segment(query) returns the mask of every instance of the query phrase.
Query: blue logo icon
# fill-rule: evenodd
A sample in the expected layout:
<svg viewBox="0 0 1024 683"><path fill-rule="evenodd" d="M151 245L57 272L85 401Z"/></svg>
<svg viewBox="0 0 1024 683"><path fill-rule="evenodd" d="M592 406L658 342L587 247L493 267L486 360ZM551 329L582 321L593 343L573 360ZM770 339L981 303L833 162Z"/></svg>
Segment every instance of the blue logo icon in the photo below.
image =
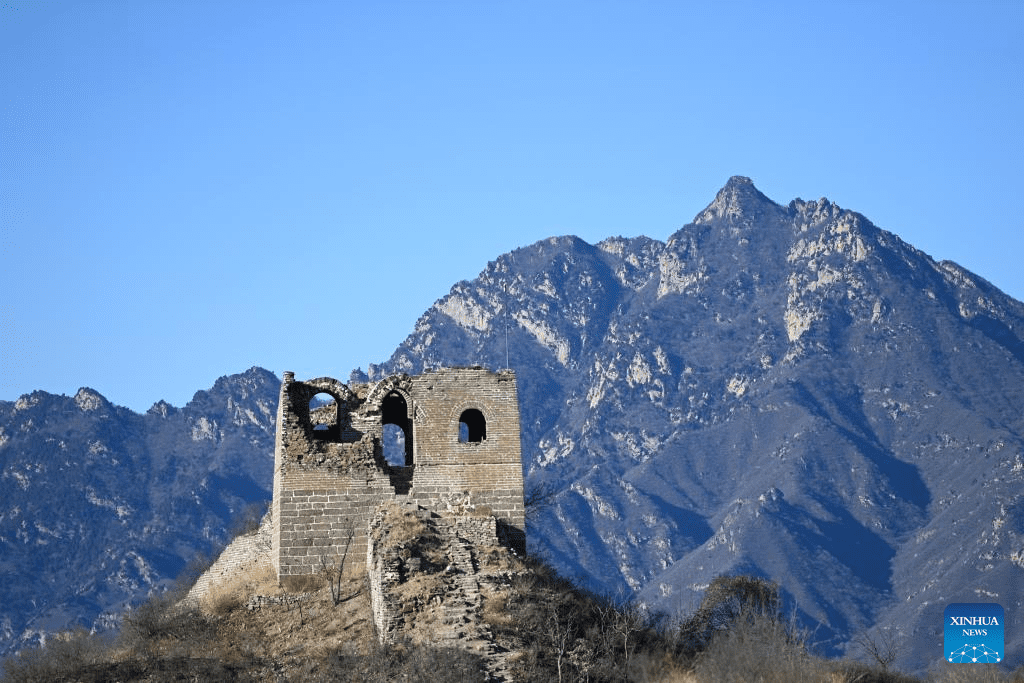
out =
<svg viewBox="0 0 1024 683"><path fill-rule="evenodd" d="M1004 654L1004 609L997 603L955 603L947 606L944 611L944 655L946 660L953 663L997 663L1002 661Z"/></svg>

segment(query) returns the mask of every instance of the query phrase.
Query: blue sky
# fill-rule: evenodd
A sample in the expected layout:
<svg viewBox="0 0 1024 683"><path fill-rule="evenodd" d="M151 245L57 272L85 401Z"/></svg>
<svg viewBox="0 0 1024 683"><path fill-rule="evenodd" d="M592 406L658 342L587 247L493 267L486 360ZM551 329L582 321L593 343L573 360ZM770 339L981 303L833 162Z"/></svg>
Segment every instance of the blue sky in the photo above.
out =
<svg viewBox="0 0 1024 683"><path fill-rule="evenodd" d="M592 243L613 235L667 237L702 209L731 175L747 175L776 202L827 196L939 259L954 259L1017 298L1023 298L1021 211L1024 147L1024 2L530 2L410 2L0 1L0 401L37 389L70 394L87 385L140 412L161 398L180 406L218 377L257 365L306 377L328 374L347 379L350 369L386 359L429 305L502 253L552 235L575 234Z"/></svg>

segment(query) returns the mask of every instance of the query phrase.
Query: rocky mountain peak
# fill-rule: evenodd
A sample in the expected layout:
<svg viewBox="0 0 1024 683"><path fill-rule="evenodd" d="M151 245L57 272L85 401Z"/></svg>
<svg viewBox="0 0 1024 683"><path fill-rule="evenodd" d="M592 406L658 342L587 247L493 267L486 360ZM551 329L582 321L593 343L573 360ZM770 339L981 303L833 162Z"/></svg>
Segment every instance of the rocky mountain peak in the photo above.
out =
<svg viewBox="0 0 1024 683"><path fill-rule="evenodd" d="M203 399L180 410L161 400L143 415L113 404L95 390L84 386L71 396L36 391L13 402L0 401L0 523L0 573L19 579L6 582L0 596L0 656L75 623L102 630L114 626L124 605L166 585L198 553L208 553L225 535L229 523L252 503L269 500L272 481L274 421L280 382L269 370L254 367L244 373L220 378L214 389L197 393Z"/></svg>
<svg viewBox="0 0 1024 683"><path fill-rule="evenodd" d="M750 573L775 579L801 616L837 654L851 647L852 635L867 628L924 633L946 602L972 600L980 589L1019 609L1022 602L1006 581L1019 570L1024 513L1018 455L1023 448L1019 387L1024 378L1024 306L954 264L939 264L855 212L826 199L778 204L765 197L747 177L733 177L708 207L664 242L642 238L608 238L589 251L584 243L547 240L518 250L500 274L464 281L428 313L389 361L375 369L382 374L430 364L512 366L519 379L527 487L552 489L549 506L532 521L530 546L568 575L582 576L599 592L627 591L650 606L670 612L698 600L701 588L722 573ZM934 657L931 640L913 637L901 655L901 667L920 668ZM991 532L968 537L949 530L951 521Z"/></svg>
<svg viewBox="0 0 1024 683"><path fill-rule="evenodd" d="M179 410L166 401L162 399L153 404L153 406L146 412L149 414L165 418L172 414L173 414Z"/></svg>
<svg viewBox="0 0 1024 683"><path fill-rule="evenodd" d="M79 389L74 398L75 402L79 409L86 411L93 411L110 405L106 398L94 390L86 387L83 387Z"/></svg>
<svg viewBox="0 0 1024 683"><path fill-rule="evenodd" d="M715 200L695 217L694 224L701 224L723 219L739 220L744 218L752 219L763 213L766 208L778 208L778 206L756 188L750 178L742 176L733 176L717 194Z"/></svg>

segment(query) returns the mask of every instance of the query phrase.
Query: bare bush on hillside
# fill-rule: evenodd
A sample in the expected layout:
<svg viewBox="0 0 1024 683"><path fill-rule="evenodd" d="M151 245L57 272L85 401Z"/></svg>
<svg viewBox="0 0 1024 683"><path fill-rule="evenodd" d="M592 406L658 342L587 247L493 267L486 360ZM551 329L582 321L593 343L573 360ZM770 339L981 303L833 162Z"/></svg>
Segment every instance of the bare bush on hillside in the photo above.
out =
<svg viewBox="0 0 1024 683"><path fill-rule="evenodd" d="M752 610L734 616L728 628L716 630L706 649L696 657L694 671L698 680L717 683L748 683L753 680L765 683L791 683L795 681L825 680L830 671L825 660L812 656L807 647L807 634L794 625L769 614Z"/></svg>
<svg viewBox="0 0 1024 683"><path fill-rule="evenodd" d="M351 595L343 596L341 588L348 554L355 532L355 522L347 517L342 520L342 525L338 536L335 540L335 547L337 548L332 557L322 553L319 558L321 567L320 572L329 586L333 603L336 607L340 602L351 597Z"/></svg>
<svg viewBox="0 0 1024 683"><path fill-rule="evenodd" d="M3 662L4 681L11 683L50 683L51 681L84 679L83 673L102 662L110 646L109 638L91 634L82 627L69 631L59 633L50 638L45 645L24 650Z"/></svg>

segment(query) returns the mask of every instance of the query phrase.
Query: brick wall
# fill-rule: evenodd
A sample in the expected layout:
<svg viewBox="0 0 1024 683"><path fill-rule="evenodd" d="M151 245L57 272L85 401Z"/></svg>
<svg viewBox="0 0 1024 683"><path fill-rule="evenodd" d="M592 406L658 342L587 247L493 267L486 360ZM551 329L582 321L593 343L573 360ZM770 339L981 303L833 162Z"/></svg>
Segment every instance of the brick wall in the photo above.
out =
<svg viewBox="0 0 1024 683"><path fill-rule="evenodd" d="M236 537L221 553L215 562L200 576L187 595L186 600L198 601L205 597L212 587L238 575L242 575L271 560L272 537L274 530L272 515L268 514L263 519L256 532Z"/></svg>
<svg viewBox="0 0 1024 683"><path fill-rule="evenodd" d="M286 371L279 406L275 458L273 562L281 581L317 572L322 558L333 559L350 536L347 566L365 566L367 524L380 503L398 500L409 500L431 510L451 505L453 497L464 497L463 506L480 507L496 518L500 539L525 551L525 527L518 399L515 375L510 370L496 373L478 368L458 368L428 372L416 377L397 375L372 384L348 386L328 377L298 382ZM381 443L385 420L403 425L411 439L412 469L390 467L384 458ZM460 418L467 410L483 417L484 437L474 442L460 441ZM334 407L310 411L310 399L325 392L335 399ZM325 423L327 430L315 431L315 423Z"/></svg>

